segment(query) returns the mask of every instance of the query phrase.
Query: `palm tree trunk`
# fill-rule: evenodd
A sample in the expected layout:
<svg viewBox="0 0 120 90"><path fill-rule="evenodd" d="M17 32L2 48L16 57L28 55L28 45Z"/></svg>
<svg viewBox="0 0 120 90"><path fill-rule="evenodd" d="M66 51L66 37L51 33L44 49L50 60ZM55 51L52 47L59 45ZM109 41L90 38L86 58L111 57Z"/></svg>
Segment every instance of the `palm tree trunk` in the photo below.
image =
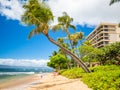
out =
<svg viewBox="0 0 120 90"><path fill-rule="evenodd" d="M70 44L73 51L72 52L74 55L74 47L72 42L69 38L70 42ZM71 58L73 62L74 67L76 67L76 63L74 59L72 58Z"/></svg>
<svg viewBox="0 0 120 90"><path fill-rule="evenodd" d="M91 72L88 68L84 63L82 60L81 60L69 50L65 48L54 40L50 37L48 36L50 35L45 35L48 39L50 41L54 44L58 46L60 48L67 54L71 56L81 67L85 72L90 73Z"/></svg>

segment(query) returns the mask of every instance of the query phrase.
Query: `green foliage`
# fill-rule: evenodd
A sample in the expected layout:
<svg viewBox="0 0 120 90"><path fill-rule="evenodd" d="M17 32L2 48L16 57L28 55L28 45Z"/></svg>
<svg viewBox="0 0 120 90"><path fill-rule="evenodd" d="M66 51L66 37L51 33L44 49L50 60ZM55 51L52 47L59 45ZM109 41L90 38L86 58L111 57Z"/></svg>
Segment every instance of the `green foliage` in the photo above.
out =
<svg viewBox="0 0 120 90"><path fill-rule="evenodd" d="M100 66L91 68L91 71L94 71L91 73L85 73L80 69L76 69L76 68L69 70L63 71L62 74L63 75L69 78L77 78L81 77L81 80L85 83L91 88L94 90L119 90L120 86L120 66L110 65L108 66Z"/></svg>
<svg viewBox="0 0 120 90"><path fill-rule="evenodd" d="M83 45L79 47L79 51L81 55L82 60L85 62L93 62L98 61L102 64L104 65L107 64L116 64L117 61L119 64L120 60L120 48L119 50L120 46L120 42L115 42L117 43L113 43L104 47L99 49L95 48L92 47L92 46L85 44L83 44Z"/></svg>
<svg viewBox="0 0 120 90"><path fill-rule="evenodd" d="M120 80L119 82L120 78L120 67L118 66L102 66L93 68L92 69L94 72L90 74L87 74L83 75L83 76L82 80L90 87L94 89L92 90L119 90L120 86Z"/></svg>
<svg viewBox="0 0 120 90"><path fill-rule="evenodd" d="M26 3L25 3L23 7L25 10L24 15L23 13L21 21L25 24L30 25L34 25L35 27L36 28L32 30L29 35L28 38L31 38L31 36L42 33L45 35L49 34L48 33L49 27L50 22L53 21L54 16L53 16L52 12L46 3L42 2L40 2L37 0L30 0Z"/></svg>
<svg viewBox="0 0 120 90"><path fill-rule="evenodd" d="M64 56L66 55L59 54L59 53L55 55L50 57L50 62L47 63L47 65L53 68L59 69L58 70L67 68L67 62L71 61L69 59Z"/></svg>
<svg viewBox="0 0 120 90"><path fill-rule="evenodd" d="M87 45L83 45L78 48L79 49L79 53L81 54L81 57L84 62L90 62L97 61L96 57L95 59L96 55L97 54L101 51L100 50L91 46Z"/></svg>
<svg viewBox="0 0 120 90"><path fill-rule="evenodd" d="M93 67L91 68L92 72L98 72L99 70L99 72L106 71L107 71L120 70L120 67L115 65L107 65L103 66Z"/></svg>
<svg viewBox="0 0 120 90"><path fill-rule="evenodd" d="M66 70L62 71L62 75L67 77L70 78L81 78L82 77L82 73L86 73L80 68L72 68L74 69L70 69L65 71Z"/></svg>
<svg viewBox="0 0 120 90"><path fill-rule="evenodd" d="M91 40L87 40L82 44L85 45L92 46L92 41Z"/></svg>
<svg viewBox="0 0 120 90"><path fill-rule="evenodd" d="M58 24L52 27L52 30L55 31L62 29L64 31L68 34L70 34L68 28L72 28L72 29L76 30L76 27L70 23L73 22L73 18L72 18L65 12L62 13L64 14L60 17L58 17Z"/></svg>
<svg viewBox="0 0 120 90"><path fill-rule="evenodd" d="M83 39L84 35L84 33L82 32L76 32L76 33L68 35L68 39L72 42L72 46L74 46L78 45L79 39L81 41ZM81 43L81 44L82 44L83 43Z"/></svg>
<svg viewBox="0 0 120 90"><path fill-rule="evenodd" d="M102 64L112 64L116 62L117 61L119 61L120 63L120 48L119 50L120 46L120 42L117 42L106 46L100 49L105 53L102 53L99 58L101 57L102 59ZM99 55L99 54L98 53L98 55ZM103 63L103 61L104 61L104 62Z"/></svg>
<svg viewBox="0 0 120 90"><path fill-rule="evenodd" d="M22 17L22 21L26 24L30 25L34 25L38 26L42 23L49 23L50 20L53 20L53 15L50 9L47 4L43 3L42 1L40 4L38 0L29 0L28 3L27 3L23 6L25 9L26 10L23 16Z"/></svg>

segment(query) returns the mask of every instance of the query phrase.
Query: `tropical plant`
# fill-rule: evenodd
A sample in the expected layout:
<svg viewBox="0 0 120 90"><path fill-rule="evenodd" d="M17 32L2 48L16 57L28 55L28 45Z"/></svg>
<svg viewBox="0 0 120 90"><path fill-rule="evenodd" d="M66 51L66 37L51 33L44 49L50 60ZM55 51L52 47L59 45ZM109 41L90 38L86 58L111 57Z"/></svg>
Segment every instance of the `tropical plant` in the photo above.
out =
<svg viewBox="0 0 120 90"><path fill-rule="evenodd" d="M77 32L73 34L70 34L68 38L71 42L72 43L71 46L73 50L75 45L76 46L78 43L80 39L81 45L82 45L81 39L82 40L84 36L83 32Z"/></svg>
<svg viewBox="0 0 120 90"><path fill-rule="evenodd" d="M78 49L80 54L83 61L88 63L88 66L90 66L90 63L93 62L97 62L99 60L95 57L99 54L97 53L100 53L100 50L91 46L87 45L83 44L85 45L80 46ZM96 56L96 54L97 54L97 55Z"/></svg>
<svg viewBox="0 0 120 90"><path fill-rule="evenodd" d="M87 40L82 44L85 45L92 46L92 41L88 40Z"/></svg>
<svg viewBox="0 0 120 90"><path fill-rule="evenodd" d="M53 21L54 17L52 13L52 12L48 6L45 2L40 2L37 0L30 0L23 6L25 10L25 12L22 17L22 22L23 22L28 25L34 25L35 27L35 29L30 32L29 37L30 39L31 37L32 36L36 34L41 34L41 33L46 36L49 41L56 45L60 48L67 54L69 55L76 60L77 63L81 65L80 66L87 72L91 72L90 71L87 67L82 60L78 60L80 59L69 50L65 48L49 36L50 25L51 21ZM67 20L65 19L64 21L69 21L70 23L73 19L68 18ZM58 18L59 21L62 21L61 18ZM72 27L71 24L70 26ZM66 28L68 27L67 25ZM62 24L64 24L63 22Z"/></svg>
<svg viewBox="0 0 120 90"><path fill-rule="evenodd" d="M102 65L107 64L119 64L120 62L120 50L117 48L120 48L120 42L115 42L117 43L113 43L109 45L103 47L97 50L96 49L97 53L96 51L94 55L95 57L100 63L100 64L104 64Z"/></svg>
<svg viewBox="0 0 120 90"><path fill-rule="evenodd" d="M47 63L47 65L58 70L69 68L68 63L69 62L71 61L69 59L64 56L66 55L60 54L59 53L54 56L50 57L50 62Z"/></svg>
<svg viewBox="0 0 120 90"><path fill-rule="evenodd" d="M116 62L116 61L119 62L120 62L120 49L119 51L120 46L120 42L116 42L116 43L111 44L102 48L100 49L102 49L104 53L102 57L104 57L105 60L104 65L105 63L108 64L112 64Z"/></svg>
<svg viewBox="0 0 120 90"><path fill-rule="evenodd" d="M69 48L71 48L71 52L75 54L74 50L76 45L77 45L79 40L81 41L83 37L83 32L79 32L72 34L71 35L68 29L71 28L75 30L76 30L75 26L70 23L73 22L73 18L72 18L65 12L63 12L63 16L59 17L58 18L58 24L56 25L52 28L54 31L60 30L61 29L67 33L67 38L65 39L68 39L71 47ZM77 62L76 61L76 59L75 61L73 57L72 59L74 63L74 67L75 66L75 62L76 63L79 63Z"/></svg>
<svg viewBox="0 0 120 90"><path fill-rule="evenodd" d="M59 30L60 29L65 30L63 31L67 32L68 35L70 35L70 33L68 29L68 28L72 28L72 29L76 30L76 27L70 23L73 21L73 17L72 19L66 12L63 12L63 16L59 17L58 18L58 24L56 25L53 26L55 27L51 28L55 31Z"/></svg>
<svg viewBox="0 0 120 90"><path fill-rule="evenodd" d="M69 70L65 70L61 72L62 75L68 78L81 78L81 79L84 83L88 85L88 87L92 88L92 90L119 90L120 88L120 66L112 65L108 65L110 66L99 66L91 68L91 72L92 70L93 72L89 74L84 73L84 71L80 68L74 68Z"/></svg>
<svg viewBox="0 0 120 90"><path fill-rule="evenodd" d="M70 35L71 35L68 29L69 28L73 28L71 29L76 30L76 27L70 23L73 21L73 17L72 19L66 12L63 12L63 15L60 17L58 17L58 24L56 25L53 26L55 27L51 28L55 31L60 30L61 29L67 33L68 37L68 38L70 41L71 46L73 49L73 44L71 40L70 39Z"/></svg>
<svg viewBox="0 0 120 90"><path fill-rule="evenodd" d="M111 0L109 5L111 5L115 3L120 1L120 0Z"/></svg>

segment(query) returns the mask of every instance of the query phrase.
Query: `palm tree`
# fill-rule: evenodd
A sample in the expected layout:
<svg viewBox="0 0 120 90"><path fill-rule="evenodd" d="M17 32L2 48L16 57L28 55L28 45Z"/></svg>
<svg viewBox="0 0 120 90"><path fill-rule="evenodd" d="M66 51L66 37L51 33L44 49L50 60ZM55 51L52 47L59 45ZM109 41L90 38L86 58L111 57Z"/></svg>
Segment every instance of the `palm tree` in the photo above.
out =
<svg viewBox="0 0 120 90"><path fill-rule="evenodd" d="M63 12L63 16L60 17L58 17L58 24L54 26L54 27L52 28L54 31L56 31L61 29L67 33L68 36L67 36L67 39L69 40L70 43L71 49L72 50L72 53L75 53L74 50L75 49L74 46L76 46L78 44L78 40L81 40L83 38L83 33L80 32L80 33L70 34L69 30L68 30L68 28L72 28L73 30L76 30L76 27L70 23L73 22L73 18L70 17L66 12ZM73 62L77 62L72 58ZM74 64L75 64L75 63ZM75 66L75 65L74 65Z"/></svg>
<svg viewBox="0 0 120 90"><path fill-rule="evenodd" d="M52 27L54 28L51 28L55 31L62 29L62 30L66 32L70 41L71 47L74 48L73 45L72 41L70 39L70 33L68 29L68 28L72 28L72 29L76 30L76 27L70 23L73 21L73 17L72 19L66 12L63 12L63 16L59 17L58 18L58 24Z"/></svg>
<svg viewBox="0 0 120 90"><path fill-rule="evenodd" d="M120 1L120 0L111 0L109 5L111 5L115 3Z"/></svg>
<svg viewBox="0 0 120 90"><path fill-rule="evenodd" d="M84 37L84 33L80 31L80 32L75 33L76 35L76 36L77 41L78 39L77 44L79 40L81 45L82 45L82 40Z"/></svg>
<svg viewBox="0 0 120 90"><path fill-rule="evenodd" d="M30 25L34 25L35 27L35 29L30 32L29 37L30 39L31 37L32 36L36 34L40 34L41 33L46 36L49 41L56 45L60 48L67 54L76 60L84 70L86 72L90 72L90 71L87 67L83 62L82 60L78 60L80 59L74 55L71 51L65 48L49 36L49 33L48 33L50 29L50 26L51 20L52 22L54 17L49 7L43 2L39 3L39 1L37 0L29 0L28 3L27 3L23 6L25 9L26 10L23 16L22 15L22 20L25 24Z"/></svg>
<svg viewBox="0 0 120 90"><path fill-rule="evenodd" d="M83 32L79 31L81 32L73 33L75 34L70 34L69 40L71 41L73 46L72 47L72 52L78 56L80 59L79 55L80 56L77 52L76 50L78 49L74 47L77 46L79 41L80 41L81 46L82 44L82 40L84 36ZM78 65L76 61L73 61L74 66L77 66L75 65L79 66Z"/></svg>
<svg viewBox="0 0 120 90"><path fill-rule="evenodd" d="M59 17L58 18L58 24L53 27L52 29L55 31L59 30L60 29L65 30L63 31L67 32L68 35L70 35L69 30L68 32L68 28L71 28L75 30L76 29L74 25L71 24L72 20L73 22L73 18L72 18L65 12L63 12L63 16Z"/></svg>
<svg viewBox="0 0 120 90"><path fill-rule="evenodd" d="M85 45L92 46L92 41L88 40L86 40L83 44Z"/></svg>

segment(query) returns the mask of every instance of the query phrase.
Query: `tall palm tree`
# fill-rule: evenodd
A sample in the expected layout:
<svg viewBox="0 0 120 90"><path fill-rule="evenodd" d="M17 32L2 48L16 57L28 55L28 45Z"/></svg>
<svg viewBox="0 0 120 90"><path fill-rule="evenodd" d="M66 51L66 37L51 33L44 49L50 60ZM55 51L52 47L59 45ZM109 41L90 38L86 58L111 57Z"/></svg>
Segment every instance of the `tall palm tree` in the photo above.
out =
<svg viewBox="0 0 120 90"><path fill-rule="evenodd" d="M76 30L76 27L70 23L73 21L73 17L72 19L66 12L63 12L63 16L59 17L58 18L58 24L56 25L52 28L54 31L60 30L61 29L66 32L70 41L71 46L73 49L73 44L71 40L70 39L70 33L68 29L68 28L72 28L72 29Z"/></svg>
<svg viewBox="0 0 120 90"><path fill-rule="evenodd" d="M79 41L80 41L81 46L82 44L82 40L84 36L83 32L79 31L81 32L73 33L75 34L70 34L69 40L71 40L72 44L72 52L78 56L80 59L79 55L76 50L78 49L74 47L77 46ZM74 66L77 66L75 65L79 66L78 65L76 61L73 61Z"/></svg>
<svg viewBox="0 0 120 90"><path fill-rule="evenodd" d="M22 20L25 24L30 25L34 25L35 27L35 29L30 32L29 37L29 38L34 35L36 34L40 34L41 33L46 36L49 41L56 45L60 48L67 54L76 60L84 70L86 72L90 72L90 71L87 67L83 62L82 60L78 60L80 59L74 55L71 51L65 48L49 36L49 33L48 33L50 29L50 22L53 21L54 16L53 15L49 7L43 2L41 2L40 4L38 0L29 0L28 3L27 3L23 6L25 9L26 10L23 16L22 15Z"/></svg>
<svg viewBox="0 0 120 90"><path fill-rule="evenodd" d="M109 5L111 5L115 3L120 1L120 0L111 0Z"/></svg>
<svg viewBox="0 0 120 90"><path fill-rule="evenodd" d="M74 52L74 46L76 46L78 44L78 39L81 39L80 35L81 33L70 34L70 33L69 31L68 28L72 28L73 30L76 30L76 27L70 23L73 22L73 18L70 17L66 12L63 12L63 16L60 17L58 17L58 24L54 26L52 29L55 31L60 30L61 29L64 30L67 33L68 36L67 36L67 38L69 40L70 43L71 49L72 50L72 53L76 53ZM72 58L73 62L77 62ZM74 64L75 64L75 63ZM75 66L75 65L74 66Z"/></svg>
<svg viewBox="0 0 120 90"><path fill-rule="evenodd" d="M68 30L68 28L71 28L75 30L76 29L74 25L71 24L72 20L73 22L73 18L71 18L66 12L63 12L63 16L59 17L58 18L58 24L53 27L52 29L55 31L59 30L60 29L65 30L63 31L67 32L68 36L70 34Z"/></svg>

